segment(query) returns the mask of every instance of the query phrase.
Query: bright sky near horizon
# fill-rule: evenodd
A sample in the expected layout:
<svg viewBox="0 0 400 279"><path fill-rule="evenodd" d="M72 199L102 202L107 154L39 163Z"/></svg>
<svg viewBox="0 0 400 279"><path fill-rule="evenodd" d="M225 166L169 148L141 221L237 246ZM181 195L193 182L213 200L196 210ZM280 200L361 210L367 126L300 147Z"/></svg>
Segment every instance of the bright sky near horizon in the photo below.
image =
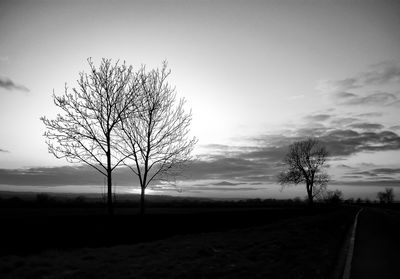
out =
<svg viewBox="0 0 400 279"><path fill-rule="evenodd" d="M265 183L272 183L277 171L277 165L291 141L311 135L321 138L333 155L330 172L333 177L333 184L354 184L390 186L400 185L400 125L399 121L400 99L400 2L392 0L370 1L289 0L277 1L195 1L173 0L147 1L0 1L0 184L20 185L32 180L31 175L21 179L21 169L29 170L35 175L44 170L57 173L60 180L67 171L62 168L68 164L49 155L43 137L44 127L39 118L43 116L54 116L56 112L51 96L53 90L58 94L62 94L65 82L70 88L75 87L79 72L88 70L87 58L91 56L97 65L102 57L123 60L137 68L143 63L149 68L160 67L162 60L167 60L172 71L170 83L176 87L178 96L187 98L187 108L193 111L192 133L199 139L195 152L201 158L189 170L192 190L200 191L206 182L219 191L250 188Z"/></svg>

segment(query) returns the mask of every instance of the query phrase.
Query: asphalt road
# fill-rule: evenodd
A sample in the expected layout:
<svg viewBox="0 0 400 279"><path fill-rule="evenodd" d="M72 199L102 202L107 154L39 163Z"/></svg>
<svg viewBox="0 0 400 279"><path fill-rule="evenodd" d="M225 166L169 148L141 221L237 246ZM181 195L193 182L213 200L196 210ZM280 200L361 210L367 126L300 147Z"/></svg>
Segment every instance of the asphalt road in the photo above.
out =
<svg viewBox="0 0 400 279"><path fill-rule="evenodd" d="M351 269L351 279L364 278L400 278L400 212L382 209L366 208L359 214L355 242L354 251Z"/></svg>

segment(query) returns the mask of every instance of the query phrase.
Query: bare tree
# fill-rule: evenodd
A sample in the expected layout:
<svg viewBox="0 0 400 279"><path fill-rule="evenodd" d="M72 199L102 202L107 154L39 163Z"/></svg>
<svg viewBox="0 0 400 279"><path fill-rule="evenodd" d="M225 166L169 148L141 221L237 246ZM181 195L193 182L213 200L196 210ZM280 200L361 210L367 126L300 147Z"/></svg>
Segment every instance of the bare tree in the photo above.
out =
<svg viewBox="0 0 400 279"><path fill-rule="evenodd" d="M313 138L309 138L305 140L296 142L289 146L289 151L286 156L284 161L286 169L278 175L278 181L281 185L305 183L309 203L312 204L315 197L319 197L326 188L327 183L329 179L328 175L324 172L325 164L328 154L327 150L321 145L317 139Z"/></svg>
<svg viewBox="0 0 400 279"><path fill-rule="evenodd" d="M178 173L185 162L190 159L190 154L196 142L196 138L189 138L189 127L191 123L192 117L191 113L185 113L184 109L185 99L176 100L176 96L175 89L170 86L166 80L170 73L167 69L167 65L164 61L162 68L146 72L144 68L139 75L140 93L140 99L135 103L136 107L135 113L125 117L121 123L120 136L121 136L120 147L123 153L130 158L124 162L139 179L141 190L140 209L140 213L144 215L145 207L145 190L150 183L155 180L164 180Z"/></svg>
<svg viewBox="0 0 400 279"><path fill-rule="evenodd" d="M56 96L53 91L54 104L62 111L53 121L45 117L40 117L47 129L44 135L47 139L48 149L56 158L65 158L68 162L88 164L107 178L107 206L109 214L113 214L112 195L112 171L126 158L114 151L113 142L117 125L123 118L127 111L132 109L132 105L137 92L136 75L132 72L132 67L117 63L112 64L110 59L102 59L100 66L96 68L91 59L87 59L91 70L89 74L82 72L77 82L79 87L73 88L71 94L66 85L63 96Z"/></svg>
<svg viewBox="0 0 400 279"><path fill-rule="evenodd" d="M381 204L382 203L392 203L394 199L394 195L393 188L385 188L385 191L383 192L378 192L377 196Z"/></svg>

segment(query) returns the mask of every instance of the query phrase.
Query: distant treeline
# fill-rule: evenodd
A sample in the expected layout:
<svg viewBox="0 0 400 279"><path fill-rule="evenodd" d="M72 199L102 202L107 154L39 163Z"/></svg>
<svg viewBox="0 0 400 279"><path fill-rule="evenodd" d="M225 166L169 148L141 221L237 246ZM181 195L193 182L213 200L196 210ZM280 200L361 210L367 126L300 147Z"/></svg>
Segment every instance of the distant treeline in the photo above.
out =
<svg viewBox="0 0 400 279"><path fill-rule="evenodd" d="M147 202L148 208L229 208L254 208L277 207L301 207L307 205L306 201L299 198L289 199L254 199L232 200L222 200L203 198L178 197L164 196L149 196ZM82 195L69 196L57 195L52 195L45 193L34 194L34 193L25 194L20 196L13 196L9 194L0 197L0 207L5 208L9 207L14 208L18 207L47 208L51 207L60 208L74 208L78 207L83 208L91 208L104 207L105 200L100 196L91 196L87 197ZM320 204L336 204L382 206L382 204L368 199L349 199L345 200L339 199L325 199L318 202ZM134 208L139 207L140 199L140 195L119 195L115 197L115 206L121 208ZM400 208L399 202L385 205L391 208Z"/></svg>
<svg viewBox="0 0 400 279"><path fill-rule="evenodd" d="M302 206L307 203L299 198L282 200L276 199L256 199L234 200L222 200L202 198L159 196L151 196L149 195L146 202L146 207L187 208L204 208L235 207L247 207L251 208L291 206ZM63 208L74 207L89 207L87 208L104 207L105 200L101 197L86 197L82 195L74 196L70 196L52 195L44 193L40 193L35 196L30 195L16 196L12 196L0 197L0 207L59 207ZM116 207L125 208L134 208L139 206L140 200L140 195L123 195L115 197L114 203Z"/></svg>

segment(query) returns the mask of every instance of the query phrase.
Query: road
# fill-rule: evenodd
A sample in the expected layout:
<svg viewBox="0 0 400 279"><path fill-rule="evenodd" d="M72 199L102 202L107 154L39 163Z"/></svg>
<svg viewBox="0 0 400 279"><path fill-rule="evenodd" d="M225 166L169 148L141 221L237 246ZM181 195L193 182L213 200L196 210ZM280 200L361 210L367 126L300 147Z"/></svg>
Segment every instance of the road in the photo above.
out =
<svg viewBox="0 0 400 279"><path fill-rule="evenodd" d="M365 278L400 278L400 212L382 209L366 208L360 214L358 218L353 258L351 266L351 279Z"/></svg>

